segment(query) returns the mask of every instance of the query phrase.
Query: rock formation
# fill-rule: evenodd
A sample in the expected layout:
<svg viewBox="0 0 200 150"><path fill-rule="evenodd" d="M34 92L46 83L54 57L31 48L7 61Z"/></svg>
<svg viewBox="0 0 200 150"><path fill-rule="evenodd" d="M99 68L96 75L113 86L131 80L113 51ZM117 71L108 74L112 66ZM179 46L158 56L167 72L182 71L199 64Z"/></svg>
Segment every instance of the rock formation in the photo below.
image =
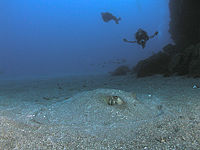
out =
<svg viewBox="0 0 200 150"><path fill-rule="evenodd" d="M139 62L134 68L134 72L136 72L138 77L142 77L157 74L162 74L165 76L169 76L174 74L179 75L186 75L194 77L200 77L200 18L200 0L194 0L191 1L187 0L170 0L169 5L170 13L170 17L169 30L171 37L175 43L175 45L170 44L164 47L162 51L146 59Z"/></svg>
<svg viewBox="0 0 200 150"><path fill-rule="evenodd" d="M112 72L111 73L112 76L120 76L125 75L129 72L131 71L128 66L123 65L121 66L120 66L117 68Z"/></svg>
<svg viewBox="0 0 200 150"><path fill-rule="evenodd" d="M200 5L200 1L198 0L191 0L193 1L185 0L170 0L169 4L170 14L170 18L171 20L169 26L170 24L169 32L171 33L171 37L179 48L185 48L192 44L197 44L200 40L200 8L199 10Z"/></svg>

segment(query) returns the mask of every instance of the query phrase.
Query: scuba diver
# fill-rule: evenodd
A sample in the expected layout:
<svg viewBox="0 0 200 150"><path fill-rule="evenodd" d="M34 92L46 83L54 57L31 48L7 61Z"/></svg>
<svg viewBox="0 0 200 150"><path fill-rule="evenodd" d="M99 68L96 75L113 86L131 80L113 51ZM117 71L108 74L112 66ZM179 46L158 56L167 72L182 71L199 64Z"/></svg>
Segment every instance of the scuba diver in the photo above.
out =
<svg viewBox="0 0 200 150"><path fill-rule="evenodd" d="M119 21L122 19L120 17L118 18L112 15L111 13L107 12L102 12L101 15L104 22L109 22L110 20L114 20L116 24L119 24Z"/></svg>
<svg viewBox="0 0 200 150"><path fill-rule="evenodd" d="M146 42L150 39L155 37L158 33L159 32L155 32L154 35L150 36L148 36L147 32L141 29L138 29L138 30L135 35L136 41L128 41L128 40L124 38L123 41L129 43L137 43L143 47L141 48L145 48L146 44Z"/></svg>

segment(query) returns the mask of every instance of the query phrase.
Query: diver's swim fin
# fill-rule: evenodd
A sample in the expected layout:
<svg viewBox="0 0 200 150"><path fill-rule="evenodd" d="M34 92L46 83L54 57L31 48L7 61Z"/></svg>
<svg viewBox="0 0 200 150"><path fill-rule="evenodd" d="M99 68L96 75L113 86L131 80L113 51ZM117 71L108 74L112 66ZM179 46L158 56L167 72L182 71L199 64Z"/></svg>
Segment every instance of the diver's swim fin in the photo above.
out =
<svg viewBox="0 0 200 150"><path fill-rule="evenodd" d="M121 19L121 17L117 18L119 19L115 19L115 23L118 24L119 24L119 22Z"/></svg>

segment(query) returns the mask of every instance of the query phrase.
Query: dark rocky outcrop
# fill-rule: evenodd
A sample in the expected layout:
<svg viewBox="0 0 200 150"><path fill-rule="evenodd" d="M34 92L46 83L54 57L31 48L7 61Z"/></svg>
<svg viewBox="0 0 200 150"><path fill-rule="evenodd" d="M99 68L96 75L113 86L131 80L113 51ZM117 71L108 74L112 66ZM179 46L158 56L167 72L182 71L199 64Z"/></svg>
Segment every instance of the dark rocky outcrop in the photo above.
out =
<svg viewBox="0 0 200 150"><path fill-rule="evenodd" d="M134 67L133 71L136 72L137 72L137 77L141 77L150 76L156 74L166 74L164 73L168 72L168 66L167 68L169 61L170 57L169 56L167 53L163 52L158 52L160 53L155 54L152 56L146 59L141 61Z"/></svg>
<svg viewBox="0 0 200 150"><path fill-rule="evenodd" d="M138 77L143 77L152 75L157 74L163 74L164 76L177 75L186 75L192 77L200 77L200 18L200 0L170 0L169 3L170 14L170 18L169 31L173 40L175 45L170 44L164 47L162 51L146 59L139 62L134 68L134 72L136 72Z"/></svg>
<svg viewBox="0 0 200 150"><path fill-rule="evenodd" d="M169 31L171 35L171 37L179 48L185 48L191 45L192 44L198 44L196 43L200 42L200 11L199 6L200 8L200 1L198 0L170 0L169 4L170 14L170 18Z"/></svg>
<svg viewBox="0 0 200 150"><path fill-rule="evenodd" d="M131 71L128 66L123 66L125 65L121 66L120 66L117 68L112 72L111 73L112 76L118 76L125 75L129 72Z"/></svg>
<svg viewBox="0 0 200 150"><path fill-rule="evenodd" d="M169 68L168 67L170 63L171 57L174 54L175 50L175 46L170 44L163 48L163 51L159 52L144 60L139 61L139 63L133 68L133 72L136 73L137 73L137 77L141 77L150 76L156 74L162 74L168 76L169 72Z"/></svg>
<svg viewBox="0 0 200 150"><path fill-rule="evenodd" d="M170 44L163 48L163 51L157 53L150 57L146 59L141 61L135 66L133 71L137 73L137 77L141 77L150 76L156 74L161 74L165 76L168 76L176 74L177 75L187 75L193 77L200 77L200 42L199 44L193 45L188 47L181 51L177 51L175 46Z"/></svg>
<svg viewBox="0 0 200 150"><path fill-rule="evenodd" d="M200 43L195 45L193 45L188 47L176 54L171 56L171 59L169 67L169 71L174 74L175 72L178 75L186 75L194 77L200 77Z"/></svg>

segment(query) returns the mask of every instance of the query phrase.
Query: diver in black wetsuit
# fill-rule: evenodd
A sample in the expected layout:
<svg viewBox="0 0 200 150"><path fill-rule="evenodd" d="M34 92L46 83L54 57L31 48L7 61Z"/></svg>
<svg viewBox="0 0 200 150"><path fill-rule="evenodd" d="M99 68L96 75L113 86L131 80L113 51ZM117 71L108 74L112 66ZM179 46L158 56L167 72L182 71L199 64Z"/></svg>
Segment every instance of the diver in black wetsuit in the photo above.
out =
<svg viewBox="0 0 200 150"><path fill-rule="evenodd" d="M154 35L150 36L148 36L147 32L141 29L138 29L138 30L135 35L136 41L128 41L128 40L124 38L123 40L124 42L133 43L137 43L143 47L141 48L145 48L146 44L146 42L150 39L155 37L158 33L159 32L155 32Z"/></svg>
<svg viewBox="0 0 200 150"><path fill-rule="evenodd" d="M102 12L101 15L104 22L109 22L110 20L114 20L116 24L119 24L119 21L122 19L120 17L118 18L111 14L112 13L106 12Z"/></svg>

